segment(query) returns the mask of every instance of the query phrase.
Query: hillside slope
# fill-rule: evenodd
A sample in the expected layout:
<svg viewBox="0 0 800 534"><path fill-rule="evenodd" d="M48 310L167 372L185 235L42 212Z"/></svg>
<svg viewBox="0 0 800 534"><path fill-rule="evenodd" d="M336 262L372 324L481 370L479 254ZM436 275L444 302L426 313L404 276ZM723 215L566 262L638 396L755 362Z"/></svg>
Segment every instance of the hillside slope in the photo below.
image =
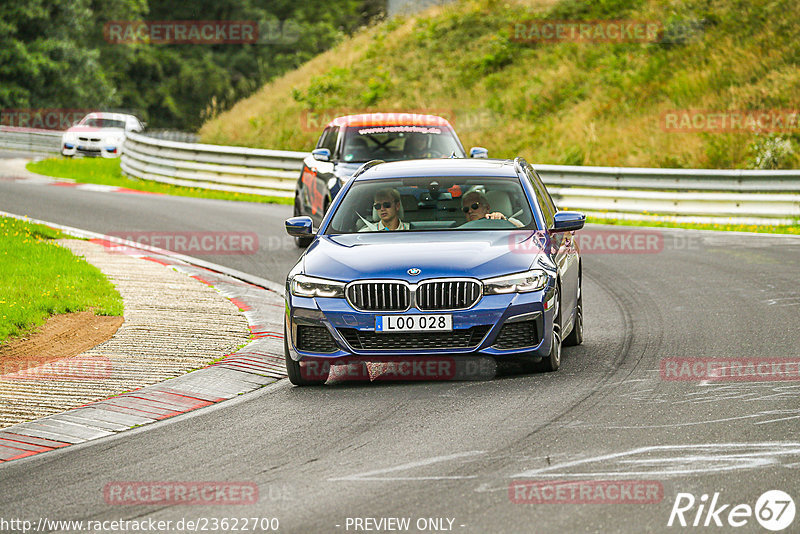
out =
<svg viewBox="0 0 800 534"><path fill-rule="evenodd" d="M395 18L368 29L273 82L204 125L200 132L203 142L310 151L321 129L316 125L323 118L342 111L409 110L446 114L453 122L465 146L484 145L493 157L523 156L536 163L674 167L746 168L756 166L756 152L772 156L761 167L797 167L800 150L800 127L795 123L788 133L767 135L763 132L669 131L664 114L673 110L800 110L800 4L794 0L597 1L590 4L574 0L522 3L477 0L436 8L410 18ZM636 20L659 23L665 30L653 42L519 42L512 39L513 24L534 19L558 21Z"/></svg>

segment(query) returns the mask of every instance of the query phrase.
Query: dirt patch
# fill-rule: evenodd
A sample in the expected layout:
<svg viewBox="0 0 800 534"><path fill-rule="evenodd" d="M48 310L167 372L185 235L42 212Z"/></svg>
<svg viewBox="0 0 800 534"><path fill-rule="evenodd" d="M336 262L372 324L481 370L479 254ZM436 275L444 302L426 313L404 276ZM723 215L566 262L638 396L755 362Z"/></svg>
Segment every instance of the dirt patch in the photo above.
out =
<svg viewBox="0 0 800 534"><path fill-rule="evenodd" d="M86 311L52 316L35 332L23 338L15 338L0 347L0 374L4 374L3 369L29 368L37 364L52 360L75 356L111 338L123 322L123 317L97 316L91 311Z"/></svg>

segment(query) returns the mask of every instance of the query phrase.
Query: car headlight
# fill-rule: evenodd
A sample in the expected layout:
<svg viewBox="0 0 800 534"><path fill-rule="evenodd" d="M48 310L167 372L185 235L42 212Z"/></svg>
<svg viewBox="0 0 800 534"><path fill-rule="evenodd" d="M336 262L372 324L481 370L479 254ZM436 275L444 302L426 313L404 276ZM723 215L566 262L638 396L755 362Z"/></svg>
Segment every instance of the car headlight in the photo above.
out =
<svg viewBox="0 0 800 534"><path fill-rule="evenodd" d="M344 298L344 291L345 283L337 281L319 278L298 274L293 277L290 285L292 295L303 297L319 297Z"/></svg>
<svg viewBox="0 0 800 534"><path fill-rule="evenodd" d="M548 282L549 276L544 270L535 269L529 271L483 280L484 290L484 295L515 293L525 293L539 290L545 287Z"/></svg>

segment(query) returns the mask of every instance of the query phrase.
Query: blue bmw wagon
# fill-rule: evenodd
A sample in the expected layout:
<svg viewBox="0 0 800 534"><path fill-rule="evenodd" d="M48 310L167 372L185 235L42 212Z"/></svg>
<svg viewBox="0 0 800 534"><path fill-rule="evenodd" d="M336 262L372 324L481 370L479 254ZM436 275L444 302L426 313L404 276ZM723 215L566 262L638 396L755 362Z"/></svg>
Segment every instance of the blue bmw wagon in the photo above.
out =
<svg viewBox="0 0 800 534"><path fill-rule="evenodd" d="M389 361L476 357L517 360L531 370L554 371L560 367L562 345L578 345L583 341L582 262L573 234L586 222L584 214L558 210L534 168L521 158L510 160L441 159L392 162L372 161L363 165L337 196L317 229L310 217L292 217L285 222L290 236L314 239L288 275L285 294L285 358L289 380L297 386L324 383L332 366L349 359Z"/></svg>

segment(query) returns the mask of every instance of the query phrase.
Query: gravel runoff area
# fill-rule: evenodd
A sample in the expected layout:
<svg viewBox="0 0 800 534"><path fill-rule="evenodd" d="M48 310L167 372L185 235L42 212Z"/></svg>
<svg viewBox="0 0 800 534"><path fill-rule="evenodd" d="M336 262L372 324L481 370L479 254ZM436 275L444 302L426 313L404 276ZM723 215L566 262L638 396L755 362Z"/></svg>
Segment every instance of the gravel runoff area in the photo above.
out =
<svg viewBox="0 0 800 534"><path fill-rule="evenodd" d="M124 301L124 323L111 339L73 358L60 360L16 374L0 376L0 463L99 437L213 404L274 382L283 376L282 298L278 293L213 270L188 263L175 255L126 248L121 251L104 238L88 240L63 239L59 242L97 267L116 285Z"/></svg>

